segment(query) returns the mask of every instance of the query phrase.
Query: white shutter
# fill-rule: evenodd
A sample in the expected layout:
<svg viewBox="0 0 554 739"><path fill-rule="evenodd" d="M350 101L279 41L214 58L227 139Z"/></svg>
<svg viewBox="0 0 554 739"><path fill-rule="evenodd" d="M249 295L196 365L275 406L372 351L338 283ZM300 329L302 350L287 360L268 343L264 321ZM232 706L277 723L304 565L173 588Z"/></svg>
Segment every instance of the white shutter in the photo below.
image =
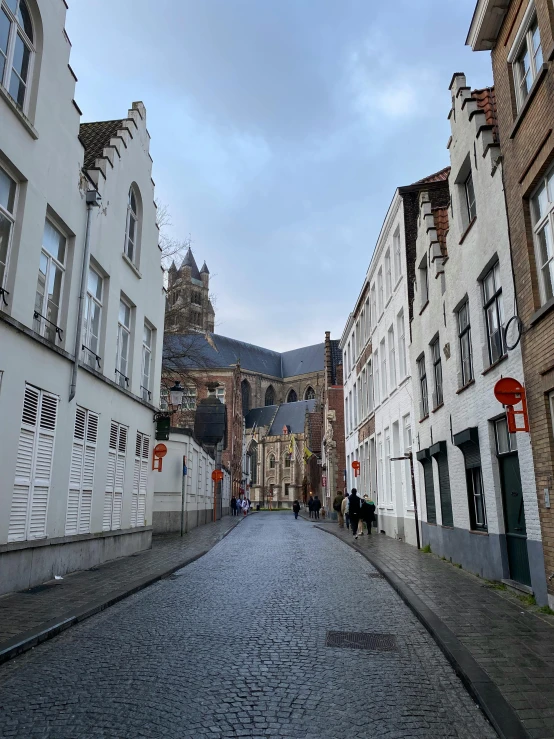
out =
<svg viewBox="0 0 554 739"><path fill-rule="evenodd" d="M81 496L79 516L79 533L90 533L91 521L92 498L94 482L98 429L98 415L90 411L87 411L87 419L83 463Z"/></svg>
<svg viewBox="0 0 554 739"><path fill-rule="evenodd" d="M80 533L90 533L91 512L98 425L98 415L77 406L76 413L70 472L70 478L66 518L66 535L74 535Z"/></svg>
<svg viewBox="0 0 554 739"><path fill-rule="evenodd" d="M125 463L127 443L127 427L112 423L112 429L114 425L117 427L117 448L115 458L115 464L113 490L113 499L111 521L110 529L121 529L122 513L123 494L125 471Z"/></svg>
<svg viewBox="0 0 554 739"><path fill-rule="evenodd" d="M133 481L133 496L132 500L131 527L141 526L145 525L146 496L147 492L148 470L148 465L150 445L150 437L145 435L141 432L137 432L134 464Z"/></svg>
<svg viewBox="0 0 554 739"><path fill-rule="evenodd" d="M48 501L52 470L58 403L58 398L31 386L26 386L25 391L22 418L16 463L16 470L8 536L8 541L18 541L45 537Z"/></svg>
<svg viewBox="0 0 554 739"><path fill-rule="evenodd" d="M112 518L113 502L115 486L115 477L117 462L117 451L118 429L118 424L112 421L110 430L109 445L109 451L105 492L103 514L103 531L112 529Z"/></svg>

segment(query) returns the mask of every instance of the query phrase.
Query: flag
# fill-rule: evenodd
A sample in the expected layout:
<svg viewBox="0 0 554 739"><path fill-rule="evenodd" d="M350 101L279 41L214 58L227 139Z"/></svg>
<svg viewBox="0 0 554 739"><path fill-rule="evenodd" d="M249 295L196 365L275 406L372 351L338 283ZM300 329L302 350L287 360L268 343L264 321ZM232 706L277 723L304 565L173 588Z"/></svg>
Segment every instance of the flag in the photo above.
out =
<svg viewBox="0 0 554 739"><path fill-rule="evenodd" d="M305 444L304 451L304 458L305 462L307 462L313 454L308 448Z"/></svg>
<svg viewBox="0 0 554 739"><path fill-rule="evenodd" d="M293 455L294 445L295 438L292 434L289 443L289 453L291 456Z"/></svg>

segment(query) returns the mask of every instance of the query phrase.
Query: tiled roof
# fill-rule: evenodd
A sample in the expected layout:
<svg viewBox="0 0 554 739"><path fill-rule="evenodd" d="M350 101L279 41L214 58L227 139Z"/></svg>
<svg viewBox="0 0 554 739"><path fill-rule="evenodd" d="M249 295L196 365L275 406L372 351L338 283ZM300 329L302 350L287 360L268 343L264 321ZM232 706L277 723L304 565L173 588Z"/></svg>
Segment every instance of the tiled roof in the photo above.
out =
<svg viewBox="0 0 554 739"><path fill-rule="evenodd" d="M103 155L103 150L109 143L110 139L114 137L119 129L121 129L123 120L111 120L98 122L84 123L80 125L79 134L79 138L85 149L84 164L84 169L89 169L94 166L95 160Z"/></svg>
<svg viewBox="0 0 554 739"><path fill-rule="evenodd" d="M435 227L440 245L445 252L446 247L446 238L449 228L449 219L448 208L435 208L433 212Z"/></svg>
<svg viewBox="0 0 554 739"><path fill-rule="evenodd" d="M448 166L443 169L435 173L413 183L415 185L431 183L436 182L447 181L450 173L450 166Z"/></svg>
<svg viewBox="0 0 554 739"><path fill-rule="evenodd" d="M472 91L472 96L475 100L479 108L485 112L487 126L492 124L495 141L498 141L498 128L496 102L495 89L493 87Z"/></svg>

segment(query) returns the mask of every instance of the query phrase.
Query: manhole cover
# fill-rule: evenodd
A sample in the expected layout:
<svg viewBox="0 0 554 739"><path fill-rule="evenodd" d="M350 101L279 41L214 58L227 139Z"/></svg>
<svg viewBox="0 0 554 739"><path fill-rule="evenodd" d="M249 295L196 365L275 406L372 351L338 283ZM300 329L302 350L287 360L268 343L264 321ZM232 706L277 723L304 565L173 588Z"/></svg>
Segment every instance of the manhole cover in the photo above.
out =
<svg viewBox="0 0 554 739"><path fill-rule="evenodd" d="M46 583L32 587L32 588L19 592L22 594L29 595L33 595L52 588L59 586L54 582L52 583Z"/></svg>
<svg viewBox="0 0 554 739"><path fill-rule="evenodd" d="M383 576L379 573L369 573L368 576L369 578L374 579L383 579Z"/></svg>
<svg viewBox="0 0 554 739"><path fill-rule="evenodd" d="M378 651L398 651L395 635L389 634L358 632L328 631L326 635L326 646L331 647Z"/></svg>

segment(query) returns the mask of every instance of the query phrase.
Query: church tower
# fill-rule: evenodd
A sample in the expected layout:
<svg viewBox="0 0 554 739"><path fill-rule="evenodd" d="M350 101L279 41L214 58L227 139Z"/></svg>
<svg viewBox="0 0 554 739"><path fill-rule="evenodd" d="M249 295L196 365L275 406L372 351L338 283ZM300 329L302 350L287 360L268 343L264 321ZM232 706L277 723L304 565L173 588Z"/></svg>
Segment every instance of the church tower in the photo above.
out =
<svg viewBox="0 0 554 739"><path fill-rule="evenodd" d="M209 271L205 261L200 271L197 265L190 246L179 268L173 262L168 272L168 295L166 305L165 333L188 333L214 331L215 313L209 295Z"/></svg>

